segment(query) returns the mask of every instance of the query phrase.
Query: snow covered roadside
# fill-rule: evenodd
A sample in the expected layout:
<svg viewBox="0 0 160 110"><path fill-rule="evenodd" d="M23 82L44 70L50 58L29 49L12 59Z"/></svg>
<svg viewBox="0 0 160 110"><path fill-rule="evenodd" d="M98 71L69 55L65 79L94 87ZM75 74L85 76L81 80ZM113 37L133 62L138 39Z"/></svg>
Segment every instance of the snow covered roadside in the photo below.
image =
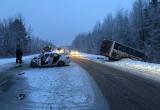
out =
<svg viewBox="0 0 160 110"><path fill-rule="evenodd" d="M119 61L113 62L106 62L105 64L109 66L111 66L111 65L119 69L123 70L130 71L130 72L135 74L138 75L149 78L150 79L155 80L160 82L160 64L149 63L140 61L136 61L129 59L124 59Z"/></svg>
<svg viewBox="0 0 160 110"><path fill-rule="evenodd" d="M2 71L12 68L10 67L14 67L16 63L15 64L16 58L3 58L1 59L0 60L0 71ZM24 56L23 59L24 64L25 63L29 63L32 58L38 55L39 54L35 54L35 55Z"/></svg>
<svg viewBox="0 0 160 110"><path fill-rule="evenodd" d="M89 54L83 53L79 53L79 55L78 56L92 61L95 61L101 63L105 63L103 62L108 61L108 58L104 56L98 55Z"/></svg>
<svg viewBox="0 0 160 110"><path fill-rule="evenodd" d="M81 57L86 58L89 60L95 61L95 62L103 64L117 68L124 71L128 71L137 75L149 78L150 79L155 80L160 82L160 64L149 63L140 61L136 61L129 59L123 59L119 61L107 62L107 58L104 58L105 59L106 60L100 59L97 58L99 57L103 58L104 57L102 56L93 55L89 54L83 54L82 52Z"/></svg>
<svg viewBox="0 0 160 110"><path fill-rule="evenodd" d="M0 61L0 65L9 64L10 63L14 63L16 60L16 58L1 58ZM35 54L35 55L24 56L23 59L24 63L26 61L30 61L29 60L39 54Z"/></svg>
<svg viewBox="0 0 160 110"><path fill-rule="evenodd" d="M61 69L60 67L36 69L28 70L24 71L25 73L24 77L25 77L31 89L28 94L27 99L30 103L31 102L37 103L45 106L45 104L50 105L50 108L56 109L56 110L60 109L65 110L77 110L81 109L90 110L108 110L105 99L95 83L91 77L87 74L85 70L84 70L76 64L72 62L70 66L62 67ZM32 110L39 110L41 109L37 109L33 104ZM28 90L25 91L28 92Z"/></svg>

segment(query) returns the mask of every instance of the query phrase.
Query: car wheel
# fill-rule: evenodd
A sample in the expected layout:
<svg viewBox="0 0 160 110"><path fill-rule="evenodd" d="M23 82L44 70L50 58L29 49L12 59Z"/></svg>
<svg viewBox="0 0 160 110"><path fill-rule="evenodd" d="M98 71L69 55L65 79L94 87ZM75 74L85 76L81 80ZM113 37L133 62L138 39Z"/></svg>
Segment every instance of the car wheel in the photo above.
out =
<svg viewBox="0 0 160 110"><path fill-rule="evenodd" d="M58 66L64 66L66 64L62 61L59 61L58 64Z"/></svg>
<svg viewBox="0 0 160 110"><path fill-rule="evenodd" d="M31 66L33 68L37 67L37 65L34 61L33 63L32 61Z"/></svg>

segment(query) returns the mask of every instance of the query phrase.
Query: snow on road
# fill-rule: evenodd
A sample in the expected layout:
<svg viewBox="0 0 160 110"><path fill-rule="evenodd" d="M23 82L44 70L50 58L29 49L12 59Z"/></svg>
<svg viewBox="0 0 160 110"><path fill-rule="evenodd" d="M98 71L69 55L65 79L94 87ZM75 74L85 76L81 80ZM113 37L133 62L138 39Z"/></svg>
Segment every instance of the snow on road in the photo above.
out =
<svg viewBox="0 0 160 110"><path fill-rule="evenodd" d="M107 57L99 55L88 54L84 53L80 53L78 56L85 58L89 60L98 61L103 61L101 62L106 61L109 59Z"/></svg>
<svg viewBox="0 0 160 110"><path fill-rule="evenodd" d="M107 62L107 58L104 58L104 56L97 55L87 54L82 53L81 55L80 53L80 56L89 60L95 61L95 62L104 64L110 66L117 68L124 71L130 71L130 72L144 77L144 76L148 78L153 79L157 81L160 81L160 64L149 63L147 62L140 61L136 61L129 59L123 59L119 61Z"/></svg>
<svg viewBox="0 0 160 110"><path fill-rule="evenodd" d="M0 66L5 64L14 63L15 63L16 59L17 58L1 58L0 61ZM23 61L26 61L24 62L28 61L35 56L39 54L35 54L35 55L24 56L23 59Z"/></svg>
<svg viewBox="0 0 160 110"><path fill-rule="evenodd" d="M0 102L3 106L0 106L4 109L2 110L7 110L12 108L14 110L22 109L31 110L77 110L81 109L86 110L108 110L108 106L106 101L100 90L94 81L84 69L83 69L78 65L72 62L70 66L60 67L37 68L33 69L31 68L27 68L20 73L24 73L22 75L18 75L14 77L12 79L14 83L6 87L8 88L6 93L0 95L5 100ZM5 70L4 68L10 68L10 66L15 66L15 58L9 58L7 59L0 59L0 70L6 71ZM16 98L19 93L23 93L27 97L25 97L24 101L18 101ZM35 55L30 56L23 57L24 63L28 65L30 61Z"/></svg>
<svg viewBox="0 0 160 110"><path fill-rule="evenodd" d="M16 62L16 58L1 58L0 61L0 71L5 71L3 70L9 69L14 66L15 66ZM24 56L23 58L23 62L28 63L29 63L32 58L38 55L39 54L35 54L35 55Z"/></svg>
<svg viewBox="0 0 160 110"><path fill-rule="evenodd" d="M15 58L2 58L4 59L0 59L0 65L2 65L10 63L15 62Z"/></svg>
<svg viewBox="0 0 160 110"><path fill-rule="evenodd" d="M28 100L32 102L41 103L46 103L51 104L52 108L54 109L73 110L85 109L100 110L106 110L107 108L105 100L102 94L91 77L81 68L77 65L73 63L72 62L71 66L61 67L63 68L58 67L52 68L46 68L29 70L25 71L25 73L24 77L26 78L27 82L32 89L28 96ZM33 107L33 109L31 110L35 110L37 109Z"/></svg>

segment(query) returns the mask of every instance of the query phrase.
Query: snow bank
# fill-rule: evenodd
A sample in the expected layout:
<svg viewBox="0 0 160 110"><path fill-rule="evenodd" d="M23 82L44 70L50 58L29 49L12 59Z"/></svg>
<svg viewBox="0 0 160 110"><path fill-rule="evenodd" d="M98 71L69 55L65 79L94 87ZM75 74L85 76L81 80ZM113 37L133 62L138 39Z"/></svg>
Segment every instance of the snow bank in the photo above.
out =
<svg viewBox="0 0 160 110"><path fill-rule="evenodd" d="M5 59L0 59L0 65L2 65L10 63L15 62L15 58L3 58Z"/></svg>
<svg viewBox="0 0 160 110"><path fill-rule="evenodd" d="M79 56L86 59L98 62L102 63L108 60L108 58L104 56L98 55L88 54L84 53L80 53L80 55Z"/></svg>
<svg viewBox="0 0 160 110"><path fill-rule="evenodd" d="M127 70L131 72L136 74L137 75L145 76L145 77L159 81L160 81L160 64L149 63L140 61L136 61L129 59L124 59L119 61L113 62L108 62L104 63L107 65L111 65L118 68L123 70Z"/></svg>
<svg viewBox="0 0 160 110"><path fill-rule="evenodd" d="M140 61L136 61L129 59L123 59L119 61L107 62L108 59L103 57L103 56L88 54L81 54L81 57L85 58L89 60L95 61L95 62L104 64L110 66L117 68L121 70L123 70L128 71L137 75L138 75L152 79L157 80L155 81L160 81L160 64L149 63ZM100 59L97 58L100 57Z"/></svg>
<svg viewBox="0 0 160 110"><path fill-rule="evenodd" d="M0 59L0 65L9 64L10 63L14 63L16 60L16 58L4 58ZM35 55L24 56L23 59L24 62L28 61L35 56L39 54L35 54Z"/></svg>
<svg viewBox="0 0 160 110"><path fill-rule="evenodd" d="M125 66L127 68L131 68L131 67L139 70L146 71L154 73L160 74L160 64L149 63L140 61L136 61L129 59L125 59L118 61L114 63L111 64L122 66L120 67L124 66L123 67Z"/></svg>
<svg viewBox="0 0 160 110"><path fill-rule="evenodd" d="M11 68L15 66L16 62L15 64L16 58L3 58L1 59L0 60L0 71L3 71ZM39 54L35 54L35 55L24 56L23 59L24 64L25 63L29 63L32 58L38 55Z"/></svg>

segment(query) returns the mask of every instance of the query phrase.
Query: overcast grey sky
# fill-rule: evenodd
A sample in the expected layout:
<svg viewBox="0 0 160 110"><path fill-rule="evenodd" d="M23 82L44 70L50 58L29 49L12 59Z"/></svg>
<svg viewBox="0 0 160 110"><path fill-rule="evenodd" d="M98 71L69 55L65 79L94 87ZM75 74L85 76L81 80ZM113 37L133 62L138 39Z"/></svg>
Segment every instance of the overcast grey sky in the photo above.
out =
<svg viewBox="0 0 160 110"><path fill-rule="evenodd" d="M131 9L132 4L134 0L0 0L0 18L1 20L5 18L11 17L15 17L17 15L21 13L27 24L27 25L31 25L33 29L33 34L40 37L40 38L54 41L56 45L70 45L75 36L80 33L87 32L93 29L93 26L97 23L95 22L101 21L105 18L108 13L112 13L114 14L118 9L122 8L127 9Z"/></svg>

